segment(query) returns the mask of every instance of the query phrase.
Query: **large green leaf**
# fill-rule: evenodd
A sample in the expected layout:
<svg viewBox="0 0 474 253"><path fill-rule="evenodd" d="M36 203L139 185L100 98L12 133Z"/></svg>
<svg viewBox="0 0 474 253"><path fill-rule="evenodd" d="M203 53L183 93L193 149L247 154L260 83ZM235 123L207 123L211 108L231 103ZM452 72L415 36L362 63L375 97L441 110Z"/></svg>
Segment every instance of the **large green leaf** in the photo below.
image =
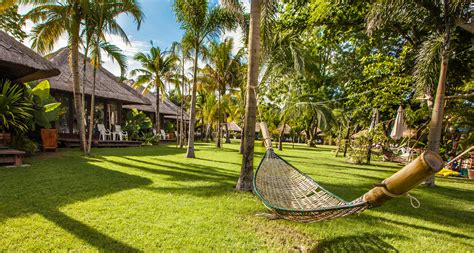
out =
<svg viewBox="0 0 474 253"><path fill-rule="evenodd" d="M47 112L51 112L55 110L61 106L61 103L59 102L54 102L52 103L51 103L44 105L44 112L49 113Z"/></svg>
<svg viewBox="0 0 474 253"><path fill-rule="evenodd" d="M50 97L50 84L48 80L44 80L34 87L31 91L31 93L39 98L41 103L46 100Z"/></svg>

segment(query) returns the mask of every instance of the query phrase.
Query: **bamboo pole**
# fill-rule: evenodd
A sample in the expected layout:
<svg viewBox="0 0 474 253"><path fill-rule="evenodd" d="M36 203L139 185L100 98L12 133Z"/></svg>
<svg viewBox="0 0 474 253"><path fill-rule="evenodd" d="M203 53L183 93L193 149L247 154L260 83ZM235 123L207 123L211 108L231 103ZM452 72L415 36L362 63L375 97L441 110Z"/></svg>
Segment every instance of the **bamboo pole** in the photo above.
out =
<svg viewBox="0 0 474 253"><path fill-rule="evenodd" d="M437 153L430 151L425 151L423 154L400 170L385 180L380 184L378 184L363 196L364 200L372 207L376 207L381 205L385 202L395 197L402 196L406 194L410 190L425 180L425 179L441 170L443 166L443 160Z"/></svg>
<svg viewBox="0 0 474 253"><path fill-rule="evenodd" d="M262 133L266 148L268 149L272 149L272 143L270 134L267 126L265 122L261 122L260 124L260 128Z"/></svg>

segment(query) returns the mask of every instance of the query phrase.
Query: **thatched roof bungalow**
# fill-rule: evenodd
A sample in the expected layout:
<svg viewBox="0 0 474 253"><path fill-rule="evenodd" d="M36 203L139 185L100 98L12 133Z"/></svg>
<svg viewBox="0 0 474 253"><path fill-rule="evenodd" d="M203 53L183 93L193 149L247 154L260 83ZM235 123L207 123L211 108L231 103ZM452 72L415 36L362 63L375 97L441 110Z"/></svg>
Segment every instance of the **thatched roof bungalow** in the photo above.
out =
<svg viewBox="0 0 474 253"><path fill-rule="evenodd" d="M122 106L131 104L146 105L151 103L148 99L121 81L111 73L102 67L97 70L96 81L96 89L95 119L96 123L104 124L109 129L113 129L113 125L123 125L122 112ZM60 75L49 79L51 86L52 94L64 105L66 113L60 121L59 129L61 133L66 133L73 134L77 133L77 123L75 122L73 100L73 85L72 74L68 63L69 49L62 49L51 55L51 62L61 71ZM86 111L88 116L90 111L90 97L92 93L93 79L93 66L88 59L87 63L85 88L86 100ZM80 79L82 79L83 75L83 64L84 56L80 53L79 60Z"/></svg>
<svg viewBox="0 0 474 253"><path fill-rule="evenodd" d="M21 83L55 76L60 74L59 70L50 62L26 46L16 40L4 32L0 30L0 79L8 79L14 82Z"/></svg>
<svg viewBox="0 0 474 253"><path fill-rule="evenodd" d="M181 120L181 107L175 104L167 98L163 99L160 95L160 117L161 123L162 128L165 124L165 122L171 122L174 126L176 122ZM128 110L135 109L145 112L153 121L155 121L156 101L156 93L149 92L145 94L143 89L141 88L136 91L140 93L148 99L152 103L145 105L141 104L127 105L123 106L124 109L130 109ZM185 111L183 111L183 116L184 122L189 121L189 114ZM133 82L129 82L130 87L133 86Z"/></svg>

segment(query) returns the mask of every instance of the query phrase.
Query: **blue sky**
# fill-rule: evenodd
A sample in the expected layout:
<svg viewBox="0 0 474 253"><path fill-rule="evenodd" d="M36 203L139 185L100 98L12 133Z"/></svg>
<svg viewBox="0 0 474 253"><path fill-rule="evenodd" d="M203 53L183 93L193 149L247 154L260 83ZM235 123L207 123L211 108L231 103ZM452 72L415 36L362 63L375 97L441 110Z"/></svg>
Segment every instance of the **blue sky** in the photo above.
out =
<svg viewBox="0 0 474 253"><path fill-rule="evenodd" d="M123 50L124 54L128 57L128 71L140 67L138 63L133 60L133 56L138 52L147 52L151 46L149 41L153 41L154 45L164 49L169 48L174 41L179 41L184 33L180 28L180 24L176 20L173 10L173 6L174 0L139 0L146 19L143 21L139 30L131 17L124 15L118 17L118 21L129 37L131 44L125 44L118 36L110 35L108 40ZM116 75L120 75L120 70L118 66L109 59L104 59L104 67ZM229 36L234 38L235 43L235 47L240 47L241 31L229 31L223 36ZM67 46L67 38L65 34L58 42L55 49L61 48ZM25 14L32 6L20 6L19 13ZM32 22L27 22L25 30L30 31L33 26ZM218 0L210 0L209 6L218 5ZM244 5L249 6L249 0L244 0ZM31 42L26 39L24 43L30 46Z"/></svg>

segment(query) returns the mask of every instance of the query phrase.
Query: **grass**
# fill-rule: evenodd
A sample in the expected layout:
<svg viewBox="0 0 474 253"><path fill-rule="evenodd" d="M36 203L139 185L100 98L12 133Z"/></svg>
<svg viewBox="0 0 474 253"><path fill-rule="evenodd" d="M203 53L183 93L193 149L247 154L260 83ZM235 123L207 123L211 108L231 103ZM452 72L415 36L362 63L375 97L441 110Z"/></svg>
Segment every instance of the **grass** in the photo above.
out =
<svg viewBox="0 0 474 253"><path fill-rule="evenodd" d="M197 159L184 159L184 150L162 144L157 147L110 149L95 149L93 157L84 158L78 150L62 150L28 159L32 166L20 168L0 168L0 251L39 251L60 250L95 251L247 251L382 252L393 251L468 252L474 248L474 184L466 179L437 179L438 187L432 189L419 187L411 192L423 203L419 209L413 209L406 198L395 199L378 208L366 211L360 215L319 223L303 224L280 220L267 220L254 214L266 210L258 199L250 193L237 193L233 188L238 177L241 159L237 144L227 145L219 151L210 144L198 144ZM399 165L377 161L373 165L358 166L345 163L343 158L334 158L330 147L309 148L298 146L294 149L288 147L280 154L298 168L307 173L329 189L347 200L354 199L369 190L373 184L382 180L400 168ZM264 148L257 147L258 157Z"/></svg>

